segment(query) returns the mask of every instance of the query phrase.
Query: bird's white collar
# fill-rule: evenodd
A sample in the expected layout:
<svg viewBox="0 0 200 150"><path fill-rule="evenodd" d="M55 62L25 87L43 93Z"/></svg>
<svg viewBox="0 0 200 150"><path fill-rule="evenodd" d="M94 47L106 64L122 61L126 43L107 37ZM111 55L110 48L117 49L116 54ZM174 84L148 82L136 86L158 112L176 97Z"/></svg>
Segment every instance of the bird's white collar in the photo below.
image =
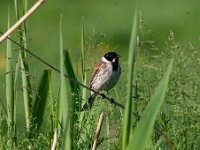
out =
<svg viewBox="0 0 200 150"><path fill-rule="evenodd" d="M108 63L112 63L105 58L105 57L102 57L102 62Z"/></svg>

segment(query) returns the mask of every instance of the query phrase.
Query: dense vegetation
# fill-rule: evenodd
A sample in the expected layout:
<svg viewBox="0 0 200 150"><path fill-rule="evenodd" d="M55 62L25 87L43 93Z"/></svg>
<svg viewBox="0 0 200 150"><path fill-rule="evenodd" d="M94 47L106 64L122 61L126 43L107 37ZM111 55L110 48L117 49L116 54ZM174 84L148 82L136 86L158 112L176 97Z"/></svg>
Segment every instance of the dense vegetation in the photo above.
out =
<svg viewBox="0 0 200 150"><path fill-rule="evenodd" d="M81 111L81 107L87 100L88 91L81 84L87 85L92 69L97 61L104 53L113 49L116 45L112 46L108 38L94 30L87 38L85 34L84 18L81 24L80 40L76 42L80 45L81 49L75 53L69 47L65 49L65 40L63 33L63 17L61 14L59 25L57 32L59 36L59 44L55 43L60 50L55 52L59 55L60 66L53 68L48 60L48 58L42 62L34 54L32 47L29 47L27 36L29 32L26 28L26 24L22 24L16 35L10 37L19 44L7 39L5 62L4 79L1 90L5 94L0 95L0 149L51 149L53 140L54 134L58 129L58 138L57 147L60 149L91 149L93 143L100 114L104 111L104 116L102 128L100 136L97 142L98 149L155 149L159 148L164 149L198 149L200 146L200 138L199 134L200 130L199 122L200 120L199 85L200 62L198 48L194 47L191 43L181 43L176 40L173 30L170 30L168 35L165 40L163 48L159 48L154 41L154 35L145 25L141 14L135 13L131 33L128 53L128 57L123 53L122 59L126 61L121 61L122 73L120 80L116 87L109 93L116 101L125 106L125 110L116 106L100 96L96 98L93 108L89 111ZM41 66L46 62L47 68L43 72L42 77L34 76L34 64L36 61ZM16 18L19 18L19 6L15 0L15 12ZM10 27L12 14L9 9L8 14L8 28ZM26 3L23 3L23 10L27 9ZM77 58L75 60L70 57Z"/></svg>

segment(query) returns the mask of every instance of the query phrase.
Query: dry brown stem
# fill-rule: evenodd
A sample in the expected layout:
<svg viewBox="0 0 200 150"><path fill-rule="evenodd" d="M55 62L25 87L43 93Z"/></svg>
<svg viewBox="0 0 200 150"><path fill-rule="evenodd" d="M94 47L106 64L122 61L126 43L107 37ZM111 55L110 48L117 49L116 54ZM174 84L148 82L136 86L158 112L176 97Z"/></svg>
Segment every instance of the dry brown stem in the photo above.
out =
<svg viewBox="0 0 200 150"><path fill-rule="evenodd" d="M29 9L24 15L24 16L21 17L8 31L7 29L7 32L3 34L0 38L0 43L4 41L7 37L15 31L23 22L35 12L44 1L45 0L39 0L32 6L33 7Z"/></svg>
<svg viewBox="0 0 200 150"><path fill-rule="evenodd" d="M56 148L58 137L58 129L56 127L54 134L53 144L52 145L51 150L55 150Z"/></svg>
<svg viewBox="0 0 200 150"><path fill-rule="evenodd" d="M97 141L99 137L102 125L104 116L104 112L102 112L100 116L96 130L96 132L93 144L92 149L92 150L96 150L97 142Z"/></svg>

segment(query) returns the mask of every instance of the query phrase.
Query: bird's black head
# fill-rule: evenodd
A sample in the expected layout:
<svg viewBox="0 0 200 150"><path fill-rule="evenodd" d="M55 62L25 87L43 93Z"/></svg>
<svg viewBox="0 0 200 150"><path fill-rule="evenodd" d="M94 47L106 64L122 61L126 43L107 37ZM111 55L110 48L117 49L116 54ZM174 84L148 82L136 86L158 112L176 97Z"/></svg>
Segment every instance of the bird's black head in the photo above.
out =
<svg viewBox="0 0 200 150"><path fill-rule="evenodd" d="M104 58L112 63L113 69L115 72L117 70L119 61L119 55L117 53L113 52L109 52L105 54L104 57Z"/></svg>
<svg viewBox="0 0 200 150"><path fill-rule="evenodd" d="M104 57L105 58L107 58L105 59L111 62L116 61L118 61L119 56L118 55L117 53L113 52L109 52L105 54Z"/></svg>

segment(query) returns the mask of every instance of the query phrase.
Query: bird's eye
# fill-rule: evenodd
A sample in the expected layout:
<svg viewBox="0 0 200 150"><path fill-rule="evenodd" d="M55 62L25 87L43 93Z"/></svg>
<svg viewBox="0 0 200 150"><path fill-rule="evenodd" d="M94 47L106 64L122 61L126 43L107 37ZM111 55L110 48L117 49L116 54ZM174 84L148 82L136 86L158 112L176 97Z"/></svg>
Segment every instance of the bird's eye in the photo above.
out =
<svg viewBox="0 0 200 150"><path fill-rule="evenodd" d="M106 57L108 59L111 57L107 54Z"/></svg>

